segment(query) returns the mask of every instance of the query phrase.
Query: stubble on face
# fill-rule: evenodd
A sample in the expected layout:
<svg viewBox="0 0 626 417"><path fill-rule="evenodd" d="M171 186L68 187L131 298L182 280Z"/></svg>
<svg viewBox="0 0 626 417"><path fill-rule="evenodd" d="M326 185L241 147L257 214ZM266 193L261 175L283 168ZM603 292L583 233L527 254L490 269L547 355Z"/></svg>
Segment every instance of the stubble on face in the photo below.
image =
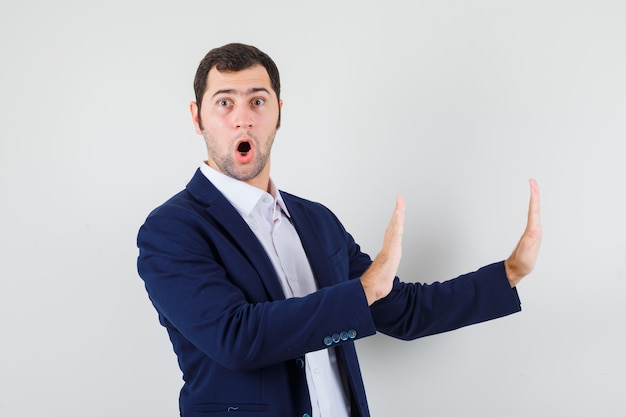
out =
<svg viewBox="0 0 626 417"><path fill-rule="evenodd" d="M207 164L218 171L232 178L263 189L267 187L269 178L270 154L273 142L279 126L281 103L273 92L267 71L262 66L258 65L236 72L221 72L214 68L210 69L207 79L207 89L201 108L195 103L191 103L191 109L197 133L203 136L208 152Z"/></svg>
<svg viewBox="0 0 626 417"><path fill-rule="evenodd" d="M270 158L271 150L276 133L276 129L267 137L264 148L260 147L258 138L248 132L243 132L234 138L227 149L220 148L217 142L211 134L205 128L202 132L207 148L210 166L212 161L220 172L232 178L242 181L249 181L257 177L265 168ZM251 142L255 151L255 157L249 164L240 167L233 156L235 145L243 135Z"/></svg>

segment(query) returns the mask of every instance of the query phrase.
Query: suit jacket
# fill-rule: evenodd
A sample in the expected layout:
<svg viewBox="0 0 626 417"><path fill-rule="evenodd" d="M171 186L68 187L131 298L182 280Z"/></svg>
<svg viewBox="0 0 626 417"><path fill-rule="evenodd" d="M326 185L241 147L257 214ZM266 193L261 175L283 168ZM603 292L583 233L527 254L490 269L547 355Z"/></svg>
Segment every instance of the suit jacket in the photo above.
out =
<svg viewBox="0 0 626 417"><path fill-rule="evenodd" d="M138 237L138 269L162 325L166 327L183 374L184 384L180 394L181 416L306 416L311 410L304 367L304 353L334 347L351 399L353 416L370 416L354 344L354 340L381 332L396 338L411 339L442 332L520 311L518 293L508 285L502 261L449 281L427 285L402 282L396 277L391 294L369 307L359 279L371 262L330 210L319 204L282 192L284 198L320 289L307 297L286 299L272 265L260 243L236 210L198 169L185 189L152 212L140 229Z"/></svg>

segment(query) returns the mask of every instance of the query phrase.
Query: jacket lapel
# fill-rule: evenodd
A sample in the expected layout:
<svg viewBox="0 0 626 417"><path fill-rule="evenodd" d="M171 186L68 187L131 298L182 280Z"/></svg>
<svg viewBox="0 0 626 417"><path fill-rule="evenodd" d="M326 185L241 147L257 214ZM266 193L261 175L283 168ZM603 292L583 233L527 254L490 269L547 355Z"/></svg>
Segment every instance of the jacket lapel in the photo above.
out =
<svg viewBox="0 0 626 417"><path fill-rule="evenodd" d="M293 223L299 236L308 259L319 288L331 286L339 282L337 279L333 279L333 275L330 269L327 252L325 251L330 243L324 240L319 232L321 225L315 223L309 215L304 203L294 198L287 193L281 193L287 207L292 218Z"/></svg>
<svg viewBox="0 0 626 417"><path fill-rule="evenodd" d="M198 169L187 186L187 190L199 201L206 205L206 211L220 229L238 249L242 253L246 256L257 272L271 298L276 301L285 298L281 285L271 262L260 243L245 221L223 195Z"/></svg>

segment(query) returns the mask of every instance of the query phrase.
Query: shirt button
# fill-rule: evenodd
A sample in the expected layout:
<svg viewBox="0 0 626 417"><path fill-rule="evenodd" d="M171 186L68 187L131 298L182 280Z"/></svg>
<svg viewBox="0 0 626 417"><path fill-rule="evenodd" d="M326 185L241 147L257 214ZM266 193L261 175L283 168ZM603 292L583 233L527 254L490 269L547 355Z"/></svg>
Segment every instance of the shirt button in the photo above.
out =
<svg viewBox="0 0 626 417"><path fill-rule="evenodd" d="M319 369L317 368L315 368L314 371L315 374L319 374Z"/></svg>

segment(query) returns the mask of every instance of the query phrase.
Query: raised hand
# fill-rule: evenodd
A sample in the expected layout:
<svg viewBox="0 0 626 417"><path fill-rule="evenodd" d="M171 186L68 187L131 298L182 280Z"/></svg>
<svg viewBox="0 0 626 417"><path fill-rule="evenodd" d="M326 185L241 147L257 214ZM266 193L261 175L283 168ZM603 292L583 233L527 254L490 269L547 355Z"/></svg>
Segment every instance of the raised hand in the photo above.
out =
<svg viewBox="0 0 626 417"><path fill-rule="evenodd" d="M540 220L540 196L538 184L534 179L530 179L530 199L527 224L524 232L513 252L508 259L504 262L506 274L511 286L514 287L527 275L533 270L538 254L542 237L542 230Z"/></svg>
<svg viewBox="0 0 626 417"><path fill-rule="evenodd" d="M396 197L396 205L391 219L385 231L382 249L373 261L370 266L360 278L369 305L382 298L383 298L391 292L393 281L397 273L402 254L402 238L404 227L405 207L405 203L402 196Z"/></svg>

